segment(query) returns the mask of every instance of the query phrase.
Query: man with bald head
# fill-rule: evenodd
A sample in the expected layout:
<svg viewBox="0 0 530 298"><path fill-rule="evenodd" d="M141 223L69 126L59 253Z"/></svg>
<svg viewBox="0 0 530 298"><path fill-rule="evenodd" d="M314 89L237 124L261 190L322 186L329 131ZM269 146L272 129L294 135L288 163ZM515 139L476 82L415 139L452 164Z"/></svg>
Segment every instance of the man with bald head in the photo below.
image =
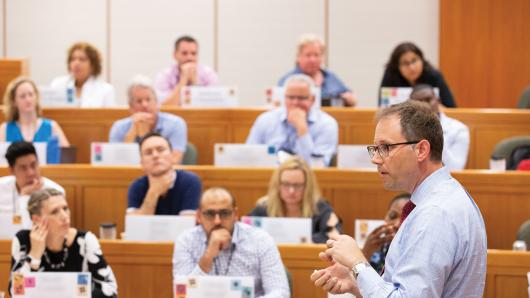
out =
<svg viewBox="0 0 530 298"><path fill-rule="evenodd" d="M199 207L196 217L199 225L183 233L177 238L174 249L173 262L173 276L187 275L251 276L255 278L255 297L290 297L286 273L277 248L272 238L265 231L250 226L237 221L238 215L235 201L228 191L222 188L210 188L204 192L200 200Z"/></svg>
<svg viewBox="0 0 530 298"><path fill-rule="evenodd" d="M274 147L277 151L281 150L298 155L311 165L313 158L323 158L325 165L329 165L331 159L336 150L338 143L338 124L333 117L317 108L313 108L315 97L311 92L315 85L311 78L303 74L296 74L289 77L286 81L284 106L261 114L256 120L252 127L246 142L248 144L266 144Z"/></svg>
<svg viewBox="0 0 530 298"><path fill-rule="evenodd" d="M442 160L445 166L450 170L462 170L466 167L470 138L469 128L463 123L453 118L448 117L440 108L441 103L432 86L425 84L420 84L415 86L409 99L427 103L430 106L432 111L439 117L443 132L444 146L442 156Z"/></svg>

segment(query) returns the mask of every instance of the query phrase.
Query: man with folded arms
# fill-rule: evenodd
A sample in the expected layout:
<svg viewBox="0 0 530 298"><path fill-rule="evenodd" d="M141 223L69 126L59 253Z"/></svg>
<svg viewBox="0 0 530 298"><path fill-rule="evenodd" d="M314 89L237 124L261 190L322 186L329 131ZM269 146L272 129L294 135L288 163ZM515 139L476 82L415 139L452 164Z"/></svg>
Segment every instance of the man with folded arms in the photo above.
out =
<svg viewBox="0 0 530 298"><path fill-rule="evenodd" d="M123 119L117 120L111 128L109 135L109 142L113 143L120 142L139 142L141 138L149 132L155 131L170 141L175 159L175 164L180 164L187 145L187 126L185 121L180 117L168 113L160 112L156 98L155 92L149 78L138 74L132 81L128 88L128 94L129 108L131 116Z"/></svg>
<svg viewBox="0 0 530 298"><path fill-rule="evenodd" d="M196 174L183 170L173 170L174 156L171 152L171 146L170 142L159 134L154 132L150 132L144 136L140 142L140 147L141 165L146 175L138 179L131 184L128 191L128 206L127 213L131 214L148 215L184 215L195 214L195 210L197 209L202 185L200 179Z"/></svg>
<svg viewBox="0 0 530 298"><path fill-rule="evenodd" d="M426 104L414 101L408 101L379 111L373 146L367 146L372 161L377 167L386 190L411 192L411 198L403 208L401 225L390 245L385 262L382 277L370 266L354 239L346 235L341 235L327 241L328 250L319 254L321 258L331 262L330 267L315 271L311 277L315 284L332 293L343 293L350 292L365 298L374 297L482 297L485 283L487 248L485 226L479 209L462 185L451 176L447 168L442 165L443 135L439 119Z"/></svg>
<svg viewBox="0 0 530 298"><path fill-rule="evenodd" d="M273 146L276 150L298 155L311 166L315 158L322 158L325 166L329 165L338 145L338 125L336 120L326 112L313 108L315 97L311 92L314 87L313 80L305 74L296 74L289 77L285 84L285 106L261 114L254 123L246 140L246 144L264 144Z"/></svg>
<svg viewBox="0 0 530 298"><path fill-rule="evenodd" d="M8 148L5 155L9 166L9 170L12 175L6 176L0 178L0 212L5 214L10 213L13 215L13 223L17 224L21 223L24 228L31 228L31 220L27 208L27 204L32 193L45 188L52 188L57 190L64 194L65 192L63 188L52 180L41 176L39 163L36 150L31 142L13 142Z"/></svg>
<svg viewBox="0 0 530 298"><path fill-rule="evenodd" d="M238 214L234 198L223 188L211 188L203 193L196 216L199 225L183 233L177 238L174 249L173 262L173 276L190 275L250 276L255 278L255 297L281 298L290 296L289 286L287 280L287 276L279 252L272 238L264 231L250 226L237 221Z"/></svg>

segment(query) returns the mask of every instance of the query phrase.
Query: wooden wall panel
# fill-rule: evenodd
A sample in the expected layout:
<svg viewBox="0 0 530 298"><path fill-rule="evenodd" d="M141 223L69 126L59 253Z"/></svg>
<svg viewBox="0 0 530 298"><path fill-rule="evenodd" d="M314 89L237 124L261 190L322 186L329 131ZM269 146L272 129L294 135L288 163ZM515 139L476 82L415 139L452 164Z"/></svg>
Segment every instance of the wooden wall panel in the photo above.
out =
<svg viewBox="0 0 530 298"><path fill-rule="evenodd" d="M199 155L198 164L209 165L213 164L213 148L215 143L244 143L249 131L257 116L266 110L262 108L238 108L234 109L204 108L166 108L165 111L182 117L188 123L188 139L197 147ZM471 138L468 163L466 168L474 169L479 168L488 168L490 155L496 143L507 137L521 135L530 135L530 111L511 109L447 109L446 114L463 122L470 128ZM108 132L114 121L129 116L128 109L53 109L44 109L44 116L56 120L61 126L72 144L78 148L77 161L81 163L90 163L89 149L91 142L108 140ZM325 108L325 111L335 118L339 124L339 144L369 144L373 142L373 136L375 127L374 116L376 109L353 109ZM0 122L4 116L0 114Z"/></svg>
<svg viewBox="0 0 530 298"><path fill-rule="evenodd" d="M118 284L119 296L128 298L145 297L153 298L166 297L172 297L171 291L172 269L171 261L173 250L173 243L145 243L122 241L101 241L102 250L107 261L112 268ZM526 273L530 267L530 252L516 252L501 250L488 250L488 256L484 297L489 298L503 298L526 297L527 291ZM318 253L326 248L322 245L307 245L279 245L278 248L283 262L291 274L293 283L293 298L323 298L327 295L311 283L309 276L315 268L322 268L327 265L318 259ZM0 240L0 291L7 291L10 263L10 240Z"/></svg>
<svg viewBox="0 0 530 298"><path fill-rule="evenodd" d="M139 167L92 167L88 165L43 166L42 174L67 188L67 196L73 207L72 222L77 227L99 233L99 223L111 221L117 223L118 232L122 232L127 201L127 190L132 181L144 174ZM530 213L530 172L495 172L476 170L453 172L454 177L462 183L473 197L480 209L484 218L488 237L488 248L510 249L517 230L522 223L527 220ZM355 219L382 219L386 213L390 199L398 193L384 190L377 172L330 169L317 169L315 171L322 193L334 208L337 214L343 221L344 232L353 236ZM196 173L203 182L203 189L215 186L226 187L236 198L240 216L244 215L254 208L257 199L265 195L273 169L269 168L218 168L210 166L188 166L183 168ZM0 175L7 175L7 168L0 168Z"/></svg>
<svg viewBox="0 0 530 298"><path fill-rule="evenodd" d="M0 104L3 104L3 99L6 88L9 83L15 78L22 75L27 76L29 75L28 69L29 67L29 63L27 59L0 59Z"/></svg>
<svg viewBox="0 0 530 298"><path fill-rule="evenodd" d="M454 94L459 107L478 107L515 108L523 89L530 85L530 44L530 27L528 23L530 16L530 2L526 0L511 0L507 1L487 0L471 0L467 1L440 1L440 67Z"/></svg>

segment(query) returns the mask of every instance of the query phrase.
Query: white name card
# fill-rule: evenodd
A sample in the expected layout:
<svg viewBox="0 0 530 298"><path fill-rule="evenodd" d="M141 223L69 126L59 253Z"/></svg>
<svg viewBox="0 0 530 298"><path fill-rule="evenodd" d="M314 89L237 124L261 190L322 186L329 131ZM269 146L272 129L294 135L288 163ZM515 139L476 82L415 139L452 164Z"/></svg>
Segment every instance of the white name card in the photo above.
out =
<svg viewBox="0 0 530 298"><path fill-rule="evenodd" d="M174 276L173 287L174 298L208 298L212 297L221 298L254 298L254 278L252 277L224 276Z"/></svg>
<svg viewBox="0 0 530 298"><path fill-rule="evenodd" d="M328 298L356 298L356 296L352 294L348 293L342 294L334 294L328 293Z"/></svg>
<svg viewBox="0 0 530 298"><path fill-rule="evenodd" d="M273 107L277 107L284 106L285 98L285 87L275 86L266 89L266 105ZM321 92L319 87L315 87L311 89L311 94L315 97L315 101L312 108L320 109L321 105Z"/></svg>
<svg viewBox="0 0 530 298"><path fill-rule="evenodd" d="M181 100L182 106L189 107L238 107L237 90L235 87L209 86L207 87L199 86L188 86L181 89Z"/></svg>
<svg viewBox="0 0 530 298"><path fill-rule="evenodd" d="M386 107L392 105L401 103L409 99L413 89L412 87L381 87L381 96L380 107ZM434 91L435 95L439 97L439 88L435 86Z"/></svg>
<svg viewBox="0 0 530 298"><path fill-rule="evenodd" d="M260 144L230 144L223 143L214 145L214 166L239 167L276 167L278 163L278 159L274 147Z"/></svg>
<svg viewBox="0 0 530 298"><path fill-rule="evenodd" d="M369 234L378 227L384 224L385 224L384 220L376 220L360 219L356 219L355 222L355 239L357 243L360 248L364 247L364 245Z"/></svg>
<svg viewBox="0 0 530 298"><path fill-rule="evenodd" d="M36 298L73 298L80 297L84 298L91 297L91 274L87 272L32 272L30 273L12 273L12 289L13 297Z"/></svg>
<svg viewBox="0 0 530 298"><path fill-rule="evenodd" d="M196 222L195 216L181 216L159 215L126 215L125 222L125 240L142 241L169 241L173 242L182 232L195 226Z"/></svg>
<svg viewBox="0 0 530 298"><path fill-rule="evenodd" d="M337 162L337 168L343 168L348 169L355 168L376 170L377 166L371 162L371 160L367 150L367 145L338 145Z"/></svg>
<svg viewBox="0 0 530 298"><path fill-rule="evenodd" d="M100 166L119 166L136 165L140 165L140 158L139 145L136 143L107 143L97 142L95 143L91 143L91 165Z"/></svg>
<svg viewBox="0 0 530 298"><path fill-rule="evenodd" d="M45 165L47 161L47 143L45 142L34 142L32 143L35 148L37 155L38 160L40 165ZM5 157L5 154L11 142L0 142L0 166L4 166L8 165L8 163Z"/></svg>
<svg viewBox="0 0 530 298"><path fill-rule="evenodd" d="M40 94L40 102L43 107L79 107L80 105L79 100L75 99L74 88L65 88L45 86L44 85L38 87Z"/></svg>
<svg viewBox="0 0 530 298"><path fill-rule="evenodd" d="M310 218L298 218L276 217L261 217L245 216L241 218L241 222L248 224L255 227L262 228L270 234L277 244L283 243L284 244L292 243L296 244L303 243L312 243L312 224Z"/></svg>

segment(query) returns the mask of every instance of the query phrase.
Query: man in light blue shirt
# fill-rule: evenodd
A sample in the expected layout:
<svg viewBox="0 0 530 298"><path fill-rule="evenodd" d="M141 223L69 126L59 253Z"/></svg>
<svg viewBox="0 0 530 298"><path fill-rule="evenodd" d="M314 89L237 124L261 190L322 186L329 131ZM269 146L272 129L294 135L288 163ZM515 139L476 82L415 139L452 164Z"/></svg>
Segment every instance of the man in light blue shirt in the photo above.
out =
<svg viewBox="0 0 530 298"><path fill-rule="evenodd" d="M298 155L311 165L315 159L323 159L325 165L329 165L331 159L336 150L338 142L338 124L333 117L317 108L313 108L315 97L311 92L314 84L311 78L302 74L297 74L287 78L285 92L285 103L283 107L265 112L258 117L252 127L246 142L248 144L265 144L275 147L276 151L282 150L288 153Z"/></svg>
<svg viewBox="0 0 530 298"><path fill-rule="evenodd" d="M367 147L373 163L376 164L386 189L406 191L412 194L411 199L403 209L402 223L389 248L382 277L369 265L353 238L346 235L341 235L327 242L328 249L320 254L321 259L336 261L330 267L315 271L311 277L315 284L332 293L352 292L365 298L372 297L482 297L485 284L487 245L485 227L480 211L471 197L457 180L451 177L447 168L442 165L443 135L439 120L426 104L414 101L408 101L381 111L377 117L378 121L375 132L375 145Z"/></svg>
<svg viewBox="0 0 530 298"><path fill-rule="evenodd" d="M137 76L133 80L128 89L128 94L130 111L132 115L130 117L118 120L113 125L110 131L109 138L109 142L139 142L143 136L152 131L159 133L171 143L176 163L180 164L187 145L187 126L184 120L176 115L160 112L155 93L149 78L142 76Z"/></svg>

